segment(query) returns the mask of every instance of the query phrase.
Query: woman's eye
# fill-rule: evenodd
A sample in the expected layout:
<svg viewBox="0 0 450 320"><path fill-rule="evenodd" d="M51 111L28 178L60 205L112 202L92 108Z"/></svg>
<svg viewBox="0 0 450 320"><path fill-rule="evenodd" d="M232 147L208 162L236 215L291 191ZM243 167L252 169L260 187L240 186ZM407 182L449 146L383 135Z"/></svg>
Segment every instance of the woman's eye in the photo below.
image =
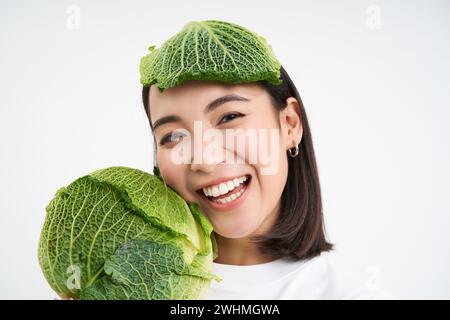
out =
<svg viewBox="0 0 450 320"><path fill-rule="evenodd" d="M164 136L160 141L160 145L163 145L170 142L174 141L178 140L175 138L180 137L185 135L179 132L172 132Z"/></svg>
<svg viewBox="0 0 450 320"><path fill-rule="evenodd" d="M226 115L220 120L218 124L224 123L223 122L223 120L226 119L231 119L229 120L224 122L228 122L236 118L244 116L243 114L239 113L232 113L227 115Z"/></svg>

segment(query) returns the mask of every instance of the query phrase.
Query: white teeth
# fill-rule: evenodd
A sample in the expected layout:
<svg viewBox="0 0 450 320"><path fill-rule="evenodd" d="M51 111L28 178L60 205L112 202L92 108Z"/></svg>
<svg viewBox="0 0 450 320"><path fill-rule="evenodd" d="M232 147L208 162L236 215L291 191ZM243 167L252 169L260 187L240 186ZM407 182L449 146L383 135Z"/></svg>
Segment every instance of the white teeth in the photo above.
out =
<svg viewBox="0 0 450 320"><path fill-rule="evenodd" d="M246 188L244 187L242 190L237 193L225 198L214 200L213 201L223 204L233 201L238 198L242 195Z"/></svg>
<svg viewBox="0 0 450 320"><path fill-rule="evenodd" d="M234 189L247 180L247 176L241 176L243 177L235 178L232 180L227 181L211 187L204 188L202 189L205 195L211 197L216 197L227 193Z"/></svg>
<svg viewBox="0 0 450 320"><path fill-rule="evenodd" d="M224 194L228 193L228 188L226 184L225 183L221 183L219 186L219 188L220 194Z"/></svg>
<svg viewBox="0 0 450 320"><path fill-rule="evenodd" d="M215 187L212 187L212 196L215 197L219 196L220 192L218 187L217 186L213 186Z"/></svg>

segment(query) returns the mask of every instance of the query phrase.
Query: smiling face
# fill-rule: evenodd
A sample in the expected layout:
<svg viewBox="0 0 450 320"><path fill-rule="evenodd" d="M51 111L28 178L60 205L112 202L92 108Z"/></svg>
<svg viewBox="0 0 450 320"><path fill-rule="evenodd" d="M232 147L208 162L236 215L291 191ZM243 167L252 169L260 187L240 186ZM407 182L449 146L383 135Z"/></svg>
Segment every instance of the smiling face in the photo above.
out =
<svg viewBox="0 0 450 320"><path fill-rule="evenodd" d="M286 100L287 107L280 112L276 110L272 104L270 95L256 83L228 84L216 81L189 81L179 86L170 88L161 93L152 84L149 96L150 114L157 146L157 163L163 180L189 203L197 203L212 224L216 233L227 238L240 238L264 233L270 229L277 217L280 198L286 182L288 171L286 150L295 146L300 142L302 131L297 100L291 97ZM189 162L174 161L174 152L182 147L190 150L192 155L201 154L198 162L189 156ZM238 138L226 139L226 129L232 133L241 132L256 133L256 140L254 135L237 133L244 145L237 143ZM214 139L208 139L208 132L223 133L222 144L213 143Z"/></svg>

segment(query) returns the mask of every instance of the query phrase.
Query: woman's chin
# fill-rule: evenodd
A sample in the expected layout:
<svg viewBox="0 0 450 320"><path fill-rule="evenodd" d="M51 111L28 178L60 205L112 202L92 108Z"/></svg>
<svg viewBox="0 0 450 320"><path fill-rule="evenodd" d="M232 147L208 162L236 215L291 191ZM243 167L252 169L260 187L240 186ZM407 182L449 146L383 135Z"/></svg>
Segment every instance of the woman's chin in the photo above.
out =
<svg viewBox="0 0 450 320"><path fill-rule="evenodd" d="M227 228L218 228L214 227L214 229L215 233L225 238L235 239L244 238L249 236L255 233L259 226L251 224L247 225L241 224L238 226L231 227Z"/></svg>

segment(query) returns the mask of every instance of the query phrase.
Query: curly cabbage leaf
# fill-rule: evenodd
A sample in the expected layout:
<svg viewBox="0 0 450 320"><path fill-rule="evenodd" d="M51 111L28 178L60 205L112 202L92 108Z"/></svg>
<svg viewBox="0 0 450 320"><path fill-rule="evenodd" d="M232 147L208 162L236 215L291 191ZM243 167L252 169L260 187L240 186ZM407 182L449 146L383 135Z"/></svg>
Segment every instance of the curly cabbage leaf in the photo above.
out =
<svg viewBox="0 0 450 320"><path fill-rule="evenodd" d="M176 86L188 80L213 80L231 83L253 82L263 80L276 85L281 84L280 73L281 65L275 56L271 47L265 38L243 27L233 23L216 20L207 20L203 21L192 21L186 24L182 30L170 38L158 49L153 45L149 47L150 53L141 58L140 65L140 81L145 86L156 85L161 93L167 88Z"/></svg>
<svg viewBox="0 0 450 320"><path fill-rule="evenodd" d="M77 179L68 186L58 190L46 209L47 213L39 242L39 261L44 275L52 288L63 298L86 299L198 299L202 298L212 279L221 280L212 273L212 262L217 256L217 248L210 223L202 214L196 204L189 204L158 177L139 170L125 167L111 167L99 170Z"/></svg>

